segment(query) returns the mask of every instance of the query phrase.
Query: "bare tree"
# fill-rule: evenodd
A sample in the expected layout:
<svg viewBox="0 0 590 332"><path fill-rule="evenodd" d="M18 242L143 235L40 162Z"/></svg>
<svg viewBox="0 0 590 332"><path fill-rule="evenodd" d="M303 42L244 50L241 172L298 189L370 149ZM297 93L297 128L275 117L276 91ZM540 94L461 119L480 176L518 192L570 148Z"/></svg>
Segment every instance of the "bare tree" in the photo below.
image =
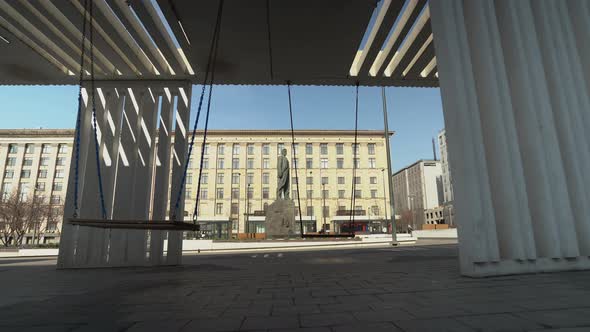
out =
<svg viewBox="0 0 590 332"><path fill-rule="evenodd" d="M4 246L8 246L12 244L17 246L22 244L22 240L27 232L32 231L36 234L41 232L41 228L45 220L48 219L51 210L44 197L34 194L27 196L22 195L20 191L13 191L9 196L0 201L0 240Z"/></svg>

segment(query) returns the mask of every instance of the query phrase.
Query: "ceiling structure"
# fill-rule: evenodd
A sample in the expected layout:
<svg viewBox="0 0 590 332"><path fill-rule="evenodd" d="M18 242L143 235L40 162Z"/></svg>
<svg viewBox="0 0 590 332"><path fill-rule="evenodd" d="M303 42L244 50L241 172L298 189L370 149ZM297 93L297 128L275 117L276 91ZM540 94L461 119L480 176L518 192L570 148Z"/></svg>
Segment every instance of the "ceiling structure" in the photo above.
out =
<svg viewBox="0 0 590 332"><path fill-rule="evenodd" d="M436 87L438 82L427 0L358 0L352 1L330 0L224 0L215 75L215 84L284 84L289 80L293 84L316 85L341 85L404 86ZM190 80L196 84L202 83L216 20L219 0L200 1L188 0L94 0L94 24L95 78L101 80ZM31 84L77 84L80 67L82 25L84 0L0 0L0 85ZM86 46L85 70L89 68L89 40Z"/></svg>

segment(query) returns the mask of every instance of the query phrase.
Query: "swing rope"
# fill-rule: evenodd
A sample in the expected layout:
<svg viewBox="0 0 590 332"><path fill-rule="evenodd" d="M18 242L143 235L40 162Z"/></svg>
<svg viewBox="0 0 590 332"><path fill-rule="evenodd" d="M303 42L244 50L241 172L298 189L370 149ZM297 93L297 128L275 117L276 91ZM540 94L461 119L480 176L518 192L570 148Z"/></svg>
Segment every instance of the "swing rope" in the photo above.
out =
<svg viewBox="0 0 590 332"><path fill-rule="evenodd" d="M91 104L92 110L92 123L94 131L95 159L97 170L101 212L103 220L107 218L102 181L102 175L100 165L100 157L97 122L96 115L94 61L93 26L93 2L85 0L84 5L83 21L81 47L81 56L79 82L78 111L76 125L76 140L75 163L74 196L74 209L73 218L79 217L79 170L80 148L80 133L82 117L82 96L83 82L84 64L86 33L86 25L88 21L89 27L90 59Z"/></svg>
<svg viewBox="0 0 590 332"><path fill-rule="evenodd" d="M79 214L78 198L79 194L79 175L80 135L81 121L82 99L82 89L84 70L85 45L86 37L87 14L88 0L84 0L84 9L82 26L81 47L80 67L79 82L78 107L76 125L75 150L74 192L74 206L73 219L77 218Z"/></svg>
<svg viewBox="0 0 590 332"><path fill-rule="evenodd" d="M216 61L217 49L217 42L221 17L222 3L224 1L220 1L220 7L219 5L217 20L208 56L207 64L201 92L196 116L193 128L192 135L187 155L187 161L184 166L183 176L181 182L180 187L177 193L172 218L172 220L176 220L177 214L180 204L182 196L182 193L186 184L186 179L188 171L188 160L190 160L194 146L194 142L202 108L204 97L210 72L210 67L214 56ZM198 205L200 188L200 182L202 166L202 161L203 155L201 155L201 161L199 175L199 179L195 210L193 216L193 223L196 223L197 210L196 207ZM210 89L207 110L207 124L209 114L212 86L210 84ZM213 73L211 73L212 77L211 84L213 81ZM206 139L206 130L204 135Z"/></svg>
<svg viewBox="0 0 590 332"><path fill-rule="evenodd" d="M296 160L295 147L295 140L293 118L292 104L291 93L291 82L287 81L288 100L290 117L291 134L292 142L292 157L295 173L295 179L297 186L297 197L298 209L300 228L300 233L302 238L304 237L302 217L300 199L300 195L298 175L298 168Z"/></svg>
<svg viewBox="0 0 590 332"><path fill-rule="evenodd" d="M92 26L93 24L93 1L90 1L89 7L90 11L89 32L90 40L90 60L91 82L92 108L92 118L94 130L95 157L97 172L100 200L101 211L103 219L107 219L107 214L105 205L104 194L102 183L102 174L100 164L100 156L98 134L98 130L96 116L95 80L94 71L94 55L93 32L94 30Z"/></svg>
<svg viewBox="0 0 590 332"><path fill-rule="evenodd" d="M353 171L352 184L351 203L349 223L349 231L353 233L352 226L354 225L356 212L354 206L355 208L355 202L356 180L357 158L358 142L357 144L358 132L358 113L359 105L358 107L359 97L359 83L357 80L356 84L355 97L355 126L354 133L353 156Z"/></svg>
<svg viewBox="0 0 590 332"><path fill-rule="evenodd" d="M219 43L219 39L221 28L221 23L223 6L224 0L220 0L219 5L216 25L211 46L210 55L213 49L213 53L211 59L211 76L209 84L209 91L203 138L203 141L201 147L201 151L199 171L197 190L193 215L193 223L196 224L199 210L198 210L200 199L201 183L205 149L207 137L209 120L211 103L215 73L217 54ZM205 80L204 85L205 87L206 82Z"/></svg>

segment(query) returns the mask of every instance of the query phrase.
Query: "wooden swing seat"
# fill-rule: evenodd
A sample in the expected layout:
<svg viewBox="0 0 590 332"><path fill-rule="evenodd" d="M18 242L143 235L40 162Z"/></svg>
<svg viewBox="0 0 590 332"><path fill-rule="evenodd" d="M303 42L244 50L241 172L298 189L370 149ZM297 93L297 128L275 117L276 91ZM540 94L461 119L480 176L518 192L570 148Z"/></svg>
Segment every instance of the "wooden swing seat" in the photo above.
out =
<svg viewBox="0 0 590 332"><path fill-rule="evenodd" d="M190 223L165 220L116 220L112 219L108 220L102 219L68 219L67 221L72 225L84 227L90 227L108 229L120 229L143 230L155 230L178 231L199 231L200 229L199 225Z"/></svg>

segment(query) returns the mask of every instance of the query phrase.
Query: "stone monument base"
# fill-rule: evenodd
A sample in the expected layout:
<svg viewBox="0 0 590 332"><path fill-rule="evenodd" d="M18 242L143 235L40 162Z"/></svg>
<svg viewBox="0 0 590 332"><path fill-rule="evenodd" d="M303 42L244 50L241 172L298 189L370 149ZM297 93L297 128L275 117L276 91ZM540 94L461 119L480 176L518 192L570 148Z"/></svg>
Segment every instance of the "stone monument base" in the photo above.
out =
<svg viewBox="0 0 590 332"><path fill-rule="evenodd" d="M269 206L266 211L265 226L267 239L293 237L299 236L300 230L298 225L295 220L295 205L293 201L289 199L278 199Z"/></svg>

